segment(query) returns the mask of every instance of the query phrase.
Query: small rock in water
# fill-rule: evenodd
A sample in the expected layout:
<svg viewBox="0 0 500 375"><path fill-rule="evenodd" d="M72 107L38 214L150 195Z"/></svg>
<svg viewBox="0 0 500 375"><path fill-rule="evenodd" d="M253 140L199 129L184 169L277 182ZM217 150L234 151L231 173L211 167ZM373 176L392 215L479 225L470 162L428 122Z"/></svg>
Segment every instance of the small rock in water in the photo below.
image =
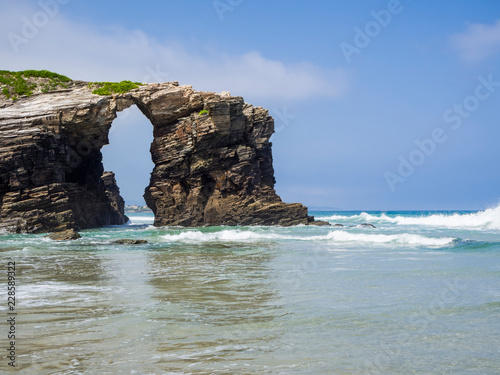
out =
<svg viewBox="0 0 500 375"><path fill-rule="evenodd" d="M149 242L145 240L135 239L119 239L112 242L115 244L126 244L133 245L142 244L146 244Z"/></svg>
<svg viewBox="0 0 500 375"><path fill-rule="evenodd" d="M343 226L345 225L341 224L338 223L333 226L335 227L345 227Z"/></svg>
<svg viewBox="0 0 500 375"><path fill-rule="evenodd" d="M309 222L309 225L320 226L331 226L331 224L325 221L318 220L314 220L316 221Z"/></svg>
<svg viewBox="0 0 500 375"><path fill-rule="evenodd" d="M50 238L52 240L56 241L75 240L79 238L81 238L81 236L76 230L72 229L69 229L64 231L52 233L44 237Z"/></svg>
<svg viewBox="0 0 500 375"><path fill-rule="evenodd" d="M364 223L359 226L366 227L377 228L372 224L368 223Z"/></svg>

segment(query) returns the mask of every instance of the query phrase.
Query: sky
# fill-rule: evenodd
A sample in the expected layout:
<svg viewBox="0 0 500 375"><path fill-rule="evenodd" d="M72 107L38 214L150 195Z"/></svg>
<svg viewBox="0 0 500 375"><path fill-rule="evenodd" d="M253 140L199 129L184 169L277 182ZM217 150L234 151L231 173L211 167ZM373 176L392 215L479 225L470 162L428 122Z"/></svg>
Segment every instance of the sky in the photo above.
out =
<svg viewBox="0 0 500 375"><path fill-rule="evenodd" d="M159 82L178 81L201 91L228 91L254 105L268 108L275 119L276 132L272 137L277 192L285 202L300 202L310 207L346 210L478 210L498 205L500 196L499 102L500 98L500 2L496 0L418 0L303 1L287 0L170 0L166 1L92 0L0 0L0 49L2 68L7 70L48 69L78 80ZM127 204L142 204L142 195L152 169L149 147L152 140L152 125L135 107L119 114L112 126L109 145L103 148L105 169L114 171Z"/></svg>

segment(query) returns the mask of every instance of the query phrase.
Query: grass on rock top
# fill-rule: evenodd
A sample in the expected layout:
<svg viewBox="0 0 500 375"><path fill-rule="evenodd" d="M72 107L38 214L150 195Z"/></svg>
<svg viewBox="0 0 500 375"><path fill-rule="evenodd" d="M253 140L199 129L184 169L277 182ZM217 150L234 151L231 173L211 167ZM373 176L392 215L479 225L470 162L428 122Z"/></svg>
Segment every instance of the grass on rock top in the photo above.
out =
<svg viewBox="0 0 500 375"><path fill-rule="evenodd" d="M19 96L29 96L38 91L43 92L47 92L65 88L67 88L66 82L72 81L71 79L65 76L45 70L29 70L14 72L15 71L0 70L0 86L2 94L8 99L16 100Z"/></svg>
<svg viewBox="0 0 500 375"><path fill-rule="evenodd" d="M0 70L0 95L4 95L8 99L16 100L22 96L30 96L34 93L40 92L44 93L68 88L67 83L72 81L69 77L45 70L34 70L14 71ZM105 96L115 94L123 94L144 84L125 80L120 82L93 82L89 83L89 88L93 88L93 94Z"/></svg>
<svg viewBox="0 0 500 375"><path fill-rule="evenodd" d="M134 82L127 80L119 82L93 82L89 83L89 88L97 86L99 87L93 90L93 94L105 96L115 94L123 94L144 84L138 82Z"/></svg>

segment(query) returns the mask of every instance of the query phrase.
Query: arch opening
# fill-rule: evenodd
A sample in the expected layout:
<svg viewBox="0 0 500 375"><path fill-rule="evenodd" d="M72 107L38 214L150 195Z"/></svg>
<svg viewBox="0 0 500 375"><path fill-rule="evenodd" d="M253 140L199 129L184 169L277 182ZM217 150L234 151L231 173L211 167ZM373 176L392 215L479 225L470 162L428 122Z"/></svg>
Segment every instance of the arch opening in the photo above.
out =
<svg viewBox="0 0 500 375"><path fill-rule="evenodd" d="M113 121L108 135L109 143L103 147L101 151L103 160L104 170L114 172L118 187L120 188L120 195L124 199L126 207L133 205L142 207L146 205L143 196L145 188L149 185L150 177L154 167L151 157L150 148L153 141L153 127L150 121L139 109L136 105L132 106L122 111L117 113L117 118Z"/></svg>

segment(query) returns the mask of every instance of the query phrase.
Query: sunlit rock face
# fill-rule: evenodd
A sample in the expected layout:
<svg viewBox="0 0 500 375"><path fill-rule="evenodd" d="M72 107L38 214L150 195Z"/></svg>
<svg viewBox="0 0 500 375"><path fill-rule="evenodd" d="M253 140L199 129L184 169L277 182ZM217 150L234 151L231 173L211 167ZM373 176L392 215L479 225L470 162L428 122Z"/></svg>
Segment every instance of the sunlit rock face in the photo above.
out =
<svg viewBox="0 0 500 375"><path fill-rule="evenodd" d="M176 83L148 84L123 94L104 96L94 95L86 82L72 81L65 90L36 94L16 100L0 100L0 228L18 232L49 232L70 229L83 229L125 223L123 200L120 196L113 174L103 170L101 148L108 143L108 134L116 113L136 104L153 125L154 139L150 149L155 166L144 195L148 206L155 212L155 226L177 225L188 226L221 225L285 225L308 224L312 219L307 217L307 208L300 204L284 204L275 191L270 138L274 130L274 123L267 110L249 105L240 97L232 97L226 93L197 92L189 86L180 86Z"/></svg>

